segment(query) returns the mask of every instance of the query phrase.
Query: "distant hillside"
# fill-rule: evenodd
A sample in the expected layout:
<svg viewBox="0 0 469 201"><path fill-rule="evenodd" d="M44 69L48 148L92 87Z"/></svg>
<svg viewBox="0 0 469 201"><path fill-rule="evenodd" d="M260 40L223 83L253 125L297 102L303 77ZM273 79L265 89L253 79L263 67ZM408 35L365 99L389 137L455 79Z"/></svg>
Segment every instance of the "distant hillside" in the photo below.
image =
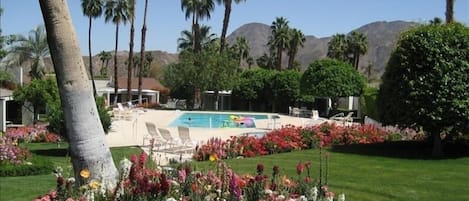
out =
<svg viewBox="0 0 469 201"><path fill-rule="evenodd" d="M417 24L412 22L398 21L387 22L381 21L367 24L354 30L363 33L367 36L369 44L367 54L360 58L360 71L364 73L370 62L373 66L372 73L377 76L381 76L384 71L385 66L389 58L391 52L394 48L400 33ZM271 33L270 26L262 23L249 23L240 27L231 33L227 38L228 44L233 44L237 37L244 36L248 40L248 44L251 50L250 54L255 59L268 52L267 42ZM328 43L331 37L318 38L314 36L306 36L306 40L303 48L297 53L296 60L300 62L303 70L313 61L325 57L327 53ZM161 66L178 61L178 54L169 53L156 50L158 51L150 51L154 58L152 67ZM128 51L118 51L118 62L119 76L127 76L127 66L125 63L128 57ZM102 64L97 52L93 59L93 63L95 75L99 75ZM113 59L111 59L109 65L108 74L113 76ZM88 68L88 56L83 57L87 70ZM46 65L52 67L50 60L46 60ZM283 66L286 66L287 58L283 59ZM25 72L29 72L29 69L25 69ZM138 51L135 55L139 55ZM51 68L49 71L53 71Z"/></svg>
<svg viewBox="0 0 469 201"><path fill-rule="evenodd" d="M384 69L391 52L395 46L397 40L400 33L408 29L417 23L401 21L383 22L374 22L363 26L355 30L356 31L363 33L367 36L369 44L367 54L360 58L360 71L364 72L370 61L373 66L373 73L380 77L384 71ZM228 43L233 44L237 37L244 36L248 41L249 47L252 49L250 53L255 59L268 52L267 42L268 38L271 34L270 26L265 24L257 23L250 23L242 26L237 29L231 34L227 38ZM326 57L328 45L328 43L331 37L318 38L313 36L306 36L306 41L303 48L298 52L296 59L300 62L303 69L305 69L312 61ZM284 58L284 62L288 61Z"/></svg>

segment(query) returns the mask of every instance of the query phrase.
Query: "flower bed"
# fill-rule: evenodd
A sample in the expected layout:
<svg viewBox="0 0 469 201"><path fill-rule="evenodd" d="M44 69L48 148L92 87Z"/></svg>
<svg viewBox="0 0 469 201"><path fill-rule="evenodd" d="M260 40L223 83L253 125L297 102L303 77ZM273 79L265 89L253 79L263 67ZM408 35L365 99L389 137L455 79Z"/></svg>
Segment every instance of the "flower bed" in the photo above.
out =
<svg viewBox="0 0 469 201"><path fill-rule="evenodd" d="M315 148L325 146L355 144L364 144L384 142L386 140L392 140L391 136L391 132L371 125L357 125L346 127L340 126L336 124L325 123L310 127L297 127L289 125L270 132L260 138L249 136L233 136L228 140L224 141L217 138L212 138L205 144L198 146L193 158L199 161L209 160L209 156L213 154L222 159L241 157L251 157L270 154L288 152L294 150L298 150Z"/></svg>
<svg viewBox="0 0 469 201"><path fill-rule="evenodd" d="M219 160L214 160L214 169L206 172L193 171L188 164L183 164L176 169L164 172L161 168L148 168L147 155L143 153L138 157L133 155L130 160L124 159L120 164L120 177L115 189L109 190L103 182L94 180L87 181L90 176L90 172L85 169L80 172L80 177L86 181L78 190L73 188L75 178L63 178L59 167L57 171L57 188L46 195L38 197L36 201L48 200L52 201L65 200L69 201L80 200L123 200L127 201L134 200L160 200L173 201L180 200L184 201L203 200L211 201L218 200L249 201L256 201L297 200L301 201L316 200L334 200L334 193L328 191L327 186L313 180L310 172L312 167L310 162L298 163L296 179L282 175L278 166L273 167L273 173L271 177L264 174L264 164L258 164L254 175L238 175L224 163ZM338 200L345 201L345 194L340 194Z"/></svg>

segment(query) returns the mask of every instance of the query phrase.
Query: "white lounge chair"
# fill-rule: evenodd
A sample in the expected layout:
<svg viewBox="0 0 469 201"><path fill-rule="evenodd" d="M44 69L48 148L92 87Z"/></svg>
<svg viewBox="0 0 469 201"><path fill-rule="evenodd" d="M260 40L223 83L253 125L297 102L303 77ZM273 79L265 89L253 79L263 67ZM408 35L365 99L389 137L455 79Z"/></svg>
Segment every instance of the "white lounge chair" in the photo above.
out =
<svg viewBox="0 0 469 201"><path fill-rule="evenodd" d="M339 113L329 118L330 120L339 121L343 123L343 125L346 125L346 123L352 123L353 121L353 116L352 118L353 112L349 112L345 117L344 114L345 113Z"/></svg>
<svg viewBox="0 0 469 201"><path fill-rule="evenodd" d="M197 145L197 141L192 140L190 136L189 128L187 127L182 126L178 126L178 134L182 144L185 146L190 146L195 147Z"/></svg>
<svg viewBox="0 0 469 201"><path fill-rule="evenodd" d="M145 141L148 140L148 141L152 139L154 140L154 144L158 151L161 147L162 148L167 145L166 140L161 137L158 133L156 129L156 127L154 123L146 122L145 124L147 129L148 135L144 136L143 141L143 146L145 146Z"/></svg>

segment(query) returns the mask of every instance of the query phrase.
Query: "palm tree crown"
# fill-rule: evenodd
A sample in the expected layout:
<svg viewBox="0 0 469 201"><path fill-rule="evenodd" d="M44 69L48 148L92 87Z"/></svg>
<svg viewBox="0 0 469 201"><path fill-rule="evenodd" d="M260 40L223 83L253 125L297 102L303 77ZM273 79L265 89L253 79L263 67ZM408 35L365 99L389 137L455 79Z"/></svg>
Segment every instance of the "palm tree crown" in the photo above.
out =
<svg viewBox="0 0 469 201"><path fill-rule="evenodd" d="M281 69L282 58L282 54L285 48L287 48L290 39L289 32L288 20L286 18L282 17L277 17L275 21L271 24L272 35L269 41L269 44L272 48L277 50L276 54L277 58L276 66L277 70Z"/></svg>
<svg viewBox="0 0 469 201"><path fill-rule="evenodd" d="M288 62L288 68L293 68L294 59L299 49L299 47L304 47L304 43L306 40L305 36L301 31L301 30L294 28L295 29L290 29L289 33L290 35L290 41L287 48L288 50L289 61Z"/></svg>
<svg viewBox="0 0 469 201"><path fill-rule="evenodd" d="M44 58L49 56L49 49L47 41L47 37L46 32L44 26L41 25L30 31L28 37L21 35L15 35L15 41L12 45L7 56L10 64L14 63L21 65L25 62L31 62L31 67L30 76L34 79L41 79L45 74L45 69Z"/></svg>

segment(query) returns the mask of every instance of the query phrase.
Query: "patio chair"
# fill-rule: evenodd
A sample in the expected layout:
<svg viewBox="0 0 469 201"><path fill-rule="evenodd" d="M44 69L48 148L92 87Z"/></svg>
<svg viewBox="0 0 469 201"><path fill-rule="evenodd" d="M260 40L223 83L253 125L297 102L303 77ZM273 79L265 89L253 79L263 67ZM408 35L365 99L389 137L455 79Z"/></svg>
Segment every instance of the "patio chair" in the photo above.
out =
<svg viewBox="0 0 469 201"><path fill-rule="evenodd" d="M278 115L268 115L268 119L267 126L268 129L275 130L275 129L280 127L280 116Z"/></svg>
<svg viewBox="0 0 469 201"><path fill-rule="evenodd" d="M293 106L292 112L292 116L300 117L301 113L300 108L294 107Z"/></svg>
<svg viewBox="0 0 469 201"><path fill-rule="evenodd" d="M353 121L353 116L352 118L353 112L349 112L345 117L344 114L345 113L339 113L329 118L330 120L339 121L343 123L343 125L346 125L347 122L352 123Z"/></svg>
<svg viewBox="0 0 469 201"><path fill-rule="evenodd" d="M161 147L166 146L166 140L161 137L157 132L155 124L150 122L145 122L148 134L143 138L143 146L145 146L145 140L149 140L154 139L154 144L156 147L158 149L163 148Z"/></svg>
<svg viewBox="0 0 469 201"><path fill-rule="evenodd" d="M167 145L171 148L178 145L181 145L180 141L176 140L178 139L173 138L169 130L164 128L158 128L159 133L164 140L166 141Z"/></svg>
<svg viewBox="0 0 469 201"><path fill-rule="evenodd" d="M178 126L178 134L182 144L185 146L190 146L195 147L197 145L197 141L191 139L189 129L188 127L180 126Z"/></svg>

